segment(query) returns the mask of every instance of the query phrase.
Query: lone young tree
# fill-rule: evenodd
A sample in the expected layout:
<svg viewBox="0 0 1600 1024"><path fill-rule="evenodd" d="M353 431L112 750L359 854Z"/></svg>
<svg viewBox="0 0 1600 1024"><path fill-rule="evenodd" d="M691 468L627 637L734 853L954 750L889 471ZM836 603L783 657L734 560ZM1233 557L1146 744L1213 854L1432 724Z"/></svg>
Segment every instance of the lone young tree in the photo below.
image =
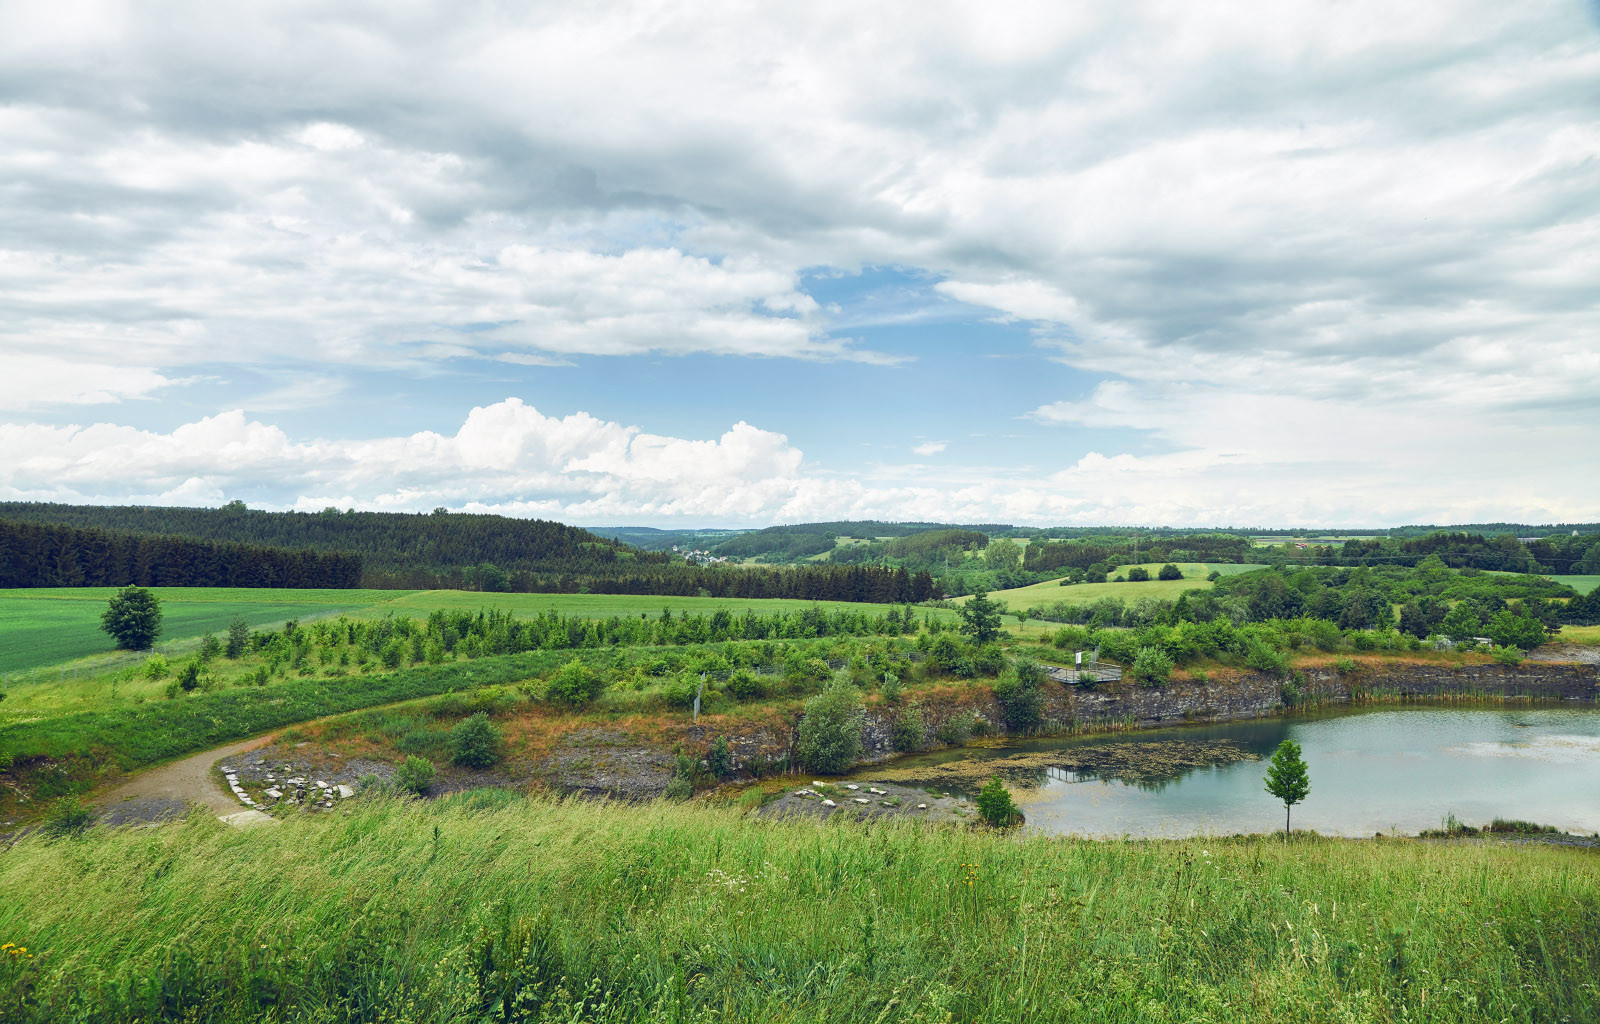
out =
<svg viewBox="0 0 1600 1024"><path fill-rule="evenodd" d="M238 659L245 653L250 644L250 630L248 624L242 616L236 615L229 626L225 648L225 656L230 659Z"/></svg>
<svg viewBox="0 0 1600 1024"><path fill-rule="evenodd" d="M1290 830L1290 808L1308 795L1310 788L1307 766L1301 756L1301 747L1297 742L1287 739L1282 742L1270 761L1269 768L1264 780L1266 791L1284 803L1286 818L1286 841Z"/></svg>
<svg viewBox="0 0 1600 1024"><path fill-rule="evenodd" d="M989 598L986 591L980 587L976 589L967 602L960 607L959 613L963 621L961 632L971 636L975 644L981 645L1001 638L1001 605Z"/></svg>
<svg viewBox="0 0 1600 1024"><path fill-rule="evenodd" d="M118 647L129 650L148 650L162 631L160 601L151 591L131 584L111 597L107 609L102 616L102 629L116 639Z"/></svg>

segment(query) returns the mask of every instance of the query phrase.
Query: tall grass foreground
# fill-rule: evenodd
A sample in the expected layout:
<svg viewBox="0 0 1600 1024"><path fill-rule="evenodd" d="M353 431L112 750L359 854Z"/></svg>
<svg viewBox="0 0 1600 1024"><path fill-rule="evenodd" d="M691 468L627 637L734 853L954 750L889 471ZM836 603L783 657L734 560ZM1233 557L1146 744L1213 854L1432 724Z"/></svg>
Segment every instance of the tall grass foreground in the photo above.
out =
<svg viewBox="0 0 1600 1024"><path fill-rule="evenodd" d="M199 814L172 826L26 838L0 855L0 1014L5 1021L898 1021L1590 1021L1600 1019L1600 860L1592 851L1503 845L1275 838L1105 842L1028 838L896 822L867 825L765 820L727 808L580 803L481 791L432 802L372 797L334 813L239 832Z"/></svg>

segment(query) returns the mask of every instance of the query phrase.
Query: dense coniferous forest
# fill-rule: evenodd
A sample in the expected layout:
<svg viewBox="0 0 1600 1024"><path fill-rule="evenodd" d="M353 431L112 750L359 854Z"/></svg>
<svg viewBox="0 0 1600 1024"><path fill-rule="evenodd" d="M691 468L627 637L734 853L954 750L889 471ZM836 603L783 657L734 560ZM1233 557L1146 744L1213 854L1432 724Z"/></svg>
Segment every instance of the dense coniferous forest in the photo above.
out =
<svg viewBox="0 0 1600 1024"><path fill-rule="evenodd" d="M800 569L708 568L689 565L663 554L640 552L558 523L451 514L328 513L316 514L255 512L236 506L219 509L152 509L6 504L0 514L29 509L36 520L63 519L71 525L0 520L0 586L141 585L475 590L566 593L601 593L899 603L923 601L939 595L931 575L888 566L822 566ZM146 530L106 529L94 523L140 523ZM268 540L299 544L298 549L265 545ZM158 527L182 532L182 536L151 532ZM253 544L231 538L254 537Z"/></svg>
<svg viewBox="0 0 1600 1024"><path fill-rule="evenodd" d="M235 502L218 509L123 506L83 506L37 503L0 503L0 519L184 537L199 540L346 552L360 555L369 574L394 581L389 586L419 586L418 571L451 573L487 562L509 572L589 573L607 570L620 561L667 564L666 555L639 552L574 527L550 521L513 519L494 515L345 512L329 509L319 513L257 511Z"/></svg>
<svg viewBox="0 0 1600 1024"><path fill-rule="evenodd" d="M343 553L290 549L86 528L0 521L0 588L140 585L194 587L266 587L342 589L360 587L363 574L361 557Z"/></svg>

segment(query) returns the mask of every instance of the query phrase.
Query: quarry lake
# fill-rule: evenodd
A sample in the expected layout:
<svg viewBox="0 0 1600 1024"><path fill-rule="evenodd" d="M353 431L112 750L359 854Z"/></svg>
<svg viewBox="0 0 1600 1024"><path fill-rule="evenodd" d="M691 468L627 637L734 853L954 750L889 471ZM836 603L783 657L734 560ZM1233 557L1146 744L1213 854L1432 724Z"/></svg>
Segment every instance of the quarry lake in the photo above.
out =
<svg viewBox="0 0 1600 1024"><path fill-rule="evenodd" d="M1274 718L957 750L907 758L863 777L889 778L941 792L973 793L990 774L1000 774L1013 790L1031 828L1053 834L1171 838L1282 830L1283 806L1262 790L1266 761L1283 738L1300 742L1312 784L1310 796L1293 810L1293 826L1341 836L1407 833L1438 827L1447 815L1478 826L1498 817L1528 820L1583 834L1600 833L1600 710L1587 706L1533 704L1513 708L1399 707L1325 710Z"/></svg>

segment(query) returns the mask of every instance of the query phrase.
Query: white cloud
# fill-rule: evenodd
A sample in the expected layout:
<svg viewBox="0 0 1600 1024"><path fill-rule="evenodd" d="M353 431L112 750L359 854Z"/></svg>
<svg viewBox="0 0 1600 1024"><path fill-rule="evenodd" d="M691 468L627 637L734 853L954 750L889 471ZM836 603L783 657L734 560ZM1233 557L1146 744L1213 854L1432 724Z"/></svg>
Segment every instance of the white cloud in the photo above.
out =
<svg viewBox="0 0 1600 1024"><path fill-rule="evenodd" d="M948 442L942 441L931 441L914 445L910 450L919 457L928 457L942 453L948 448Z"/></svg>
<svg viewBox="0 0 1600 1024"><path fill-rule="evenodd" d="M439 506L588 523L673 522L740 525L855 518L1036 524L1069 523L1376 525L1443 518L1461 522L1488 518L1579 519L1600 494L1600 475L1559 475L1574 464L1559 430L1526 439L1527 444L1498 453L1487 448L1474 470L1519 481L1513 492L1462 490L1446 472L1424 472L1391 452L1388 431L1420 428L1422 418L1335 425L1348 410L1330 407L1321 421L1283 419L1304 410L1292 401L1205 417L1193 402L1166 409L1158 422L1189 449L1164 455L1088 454L1061 470L999 476L989 467L905 466L868 475L838 475L810 465L785 436L741 421L713 439L660 436L582 413L553 418L512 397L471 411L453 436L429 432L369 440L293 439L281 428L229 411L161 433L108 424L62 427L0 424L0 450L27 454L0 467L0 496L7 499L215 505L242 495L258 506L315 510L328 506L418 512ZM1143 397L1110 387L1077 406L1055 410L1060 418L1133 416ZM1469 440L1479 443L1494 427L1443 424L1426 436L1430 455L1448 456L1451 430L1470 429ZM1218 442L1250 429L1275 438L1265 449L1229 450ZM1374 503L1369 492L1375 482L1387 498Z"/></svg>
<svg viewBox="0 0 1600 1024"><path fill-rule="evenodd" d="M806 474L795 452L748 425L715 440L658 438L615 425L494 406L507 431L352 442L279 441L223 416L201 422L243 448L267 483L286 464L341 502L451 501L450 470L471 469L457 496L522 509L786 517L910 509L917 517L1187 519L1325 511L1349 516L1501 507L1595 516L1600 384L1600 129L1592 113L1600 34L1583 6L1562 0L1174 5L1163 0L1011 8L934 2L912 17L892 6L610 3L509 9L420 4L340 11L107 1L47 18L18 3L0 8L0 65L8 69L0 148L0 409L61 416L56 407L166 396L199 366L238 364L344 381L373 366L423 374L468 355L528 366L564 366L586 356L729 355L891 363L908 357L840 336L839 310L807 295L804 274L891 265L937 279L940 298L1030 326L1072 391L1031 414L1077 440L1028 486L1017 473L894 487ZM12 487L94 487L95 443L145 466L144 496L207 494L247 484L167 435L96 426L48 440L42 456L78 479L13 481ZM574 463L518 477L552 445L572 447ZM1143 435L1124 452L1083 434L1104 427ZM717 495L704 467L763 481ZM256 415L296 403L282 390L239 403ZM975 396L972 417L1015 415L1002 396ZM1093 477L1123 481L1120 506ZM341 463L359 448L376 468Z"/></svg>
<svg viewBox="0 0 1600 1024"><path fill-rule="evenodd" d="M79 405L111 403L149 396L175 383L150 367L81 362L52 356L18 351L5 356L4 371L0 376L0 409L20 410L57 404Z"/></svg>

